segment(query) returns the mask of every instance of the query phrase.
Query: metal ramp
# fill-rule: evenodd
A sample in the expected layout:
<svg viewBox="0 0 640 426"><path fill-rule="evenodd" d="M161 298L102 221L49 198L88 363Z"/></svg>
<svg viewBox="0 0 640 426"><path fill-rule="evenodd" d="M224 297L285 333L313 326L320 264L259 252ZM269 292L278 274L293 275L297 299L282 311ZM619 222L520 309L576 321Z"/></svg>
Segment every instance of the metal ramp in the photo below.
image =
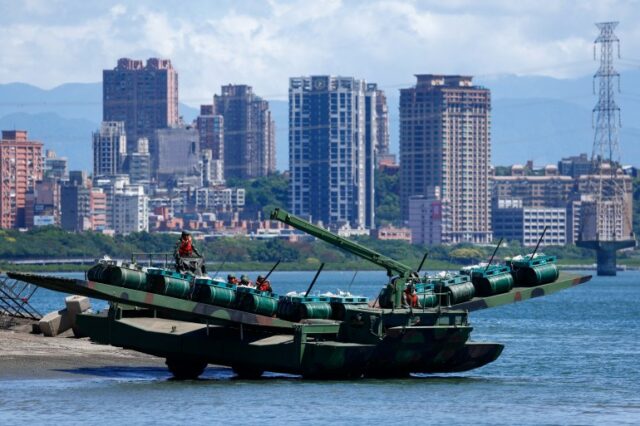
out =
<svg viewBox="0 0 640 426"><path fill-rule="evenodd" d="M38 288L35 285L12 279L6 276L0 276L0 328L6 328L15 324L15 319L19 318L35 320L40 320L42 317L41 313L31 305L29 301Z"/></svg>

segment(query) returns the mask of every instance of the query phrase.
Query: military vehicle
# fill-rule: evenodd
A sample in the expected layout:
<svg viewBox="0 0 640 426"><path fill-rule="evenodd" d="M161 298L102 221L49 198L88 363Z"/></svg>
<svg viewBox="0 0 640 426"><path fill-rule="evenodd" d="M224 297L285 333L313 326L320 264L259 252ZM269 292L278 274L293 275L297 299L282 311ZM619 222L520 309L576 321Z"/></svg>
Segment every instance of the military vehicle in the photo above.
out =
<svg viewBox="0 0 640 426"><path fill-rule="evenodd" d="M92 268L83 280L24 273L8 272L10 277L50 289L110 301L110 308L104 313L77 315L77 327L94 341L130 349L165 358L169 369L177 379L196 379L208 364L230 366L240 378L258 378L266 371L288 373L310 378L404 377L412 373L434 373L459 372L481 367L497 359L503 350L503 344L470 341L469 312L547 295L588 281L591 277L568 274L549 271L553 259L544 258L544 279L538 279L539 259L531 254L510 265L468 271L464 274L421 277L413 268L305 221L277 208L271 215L271 219L283 222L386 269L389 278L375 301L352 296L324 297L306 295L280 296L246 287L237 286L206 276L178 273L166 268L149 267L135 261L126 263L103 260Z"/></svg>

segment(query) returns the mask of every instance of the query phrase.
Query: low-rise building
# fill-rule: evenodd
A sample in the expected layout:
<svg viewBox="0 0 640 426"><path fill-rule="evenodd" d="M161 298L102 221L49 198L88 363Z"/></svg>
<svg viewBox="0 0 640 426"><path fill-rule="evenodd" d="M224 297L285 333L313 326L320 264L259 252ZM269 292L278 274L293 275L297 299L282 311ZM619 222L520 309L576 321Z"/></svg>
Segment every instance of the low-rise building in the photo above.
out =
<svg viewBox="0 0 640 426"><path fill-rule="evenodd" d="M399 228L392 226L386 226L382 227L378 227L377 229L372 230L372 236L379 240L397 240L401 241L412 242L412 236L411 229L403 227Z"/></svg>
<svg viewBox="0 0 640 426"><path fill-rule="evenodd" d="M409 198L409 228L411 232L411 240L412 244L428 245L437 245L442 243L443 213L443 204L439 196L439 191L437 188L430 191L430 196L413 196Z"/></svg>
<svg viewBox="0 0 640 426"><path fill-rule="evenodd" d="M519 241L523 246L530 247L537 244L545 229L543 244L548 245L563 245L567 244L570 231L568 225L566 208L549 208L523 207L521 200L499 200L494 206L492 218L492 226L495 238L503 238L508 241Z"/></svg>

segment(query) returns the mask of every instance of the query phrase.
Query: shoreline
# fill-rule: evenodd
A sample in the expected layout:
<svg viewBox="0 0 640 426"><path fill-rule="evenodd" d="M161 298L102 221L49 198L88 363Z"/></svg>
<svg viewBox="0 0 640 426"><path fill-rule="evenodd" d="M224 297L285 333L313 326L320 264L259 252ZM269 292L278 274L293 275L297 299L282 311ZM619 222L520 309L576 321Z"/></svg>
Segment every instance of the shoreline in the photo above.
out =
<svg viewBox="0 0 640 426"><path fill-rule="evenodd" d="M70 331L56 337L48 337L30 333L32 321L22 321L19 325L0 330L0 380L45 379L76 378L80 375L92 376L101 375L100 370L118 368L151 368L165 370L170 377L163 359L131 350L95 343L86 338L75 338Z"/></svg>

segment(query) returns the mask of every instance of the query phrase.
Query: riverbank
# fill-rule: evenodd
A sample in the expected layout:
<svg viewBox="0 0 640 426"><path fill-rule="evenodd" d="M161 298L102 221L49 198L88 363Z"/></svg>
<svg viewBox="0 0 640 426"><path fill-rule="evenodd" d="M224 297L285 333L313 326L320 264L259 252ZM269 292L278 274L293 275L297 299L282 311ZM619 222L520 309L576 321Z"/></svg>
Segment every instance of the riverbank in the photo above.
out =
<svg viewBox="0 0 640 426"><path fill-rule="evenodd" d="M73 377L78 374L84 374L95 375L96 371L102 369L125 368L166 368L163 359L136 352L107 345L103 345L92 342L87 338L76 338L69 332L57 337L47 337L30 333L32 323L24 322L9 329L0 330L0 379L51 378Z"/></svg>

